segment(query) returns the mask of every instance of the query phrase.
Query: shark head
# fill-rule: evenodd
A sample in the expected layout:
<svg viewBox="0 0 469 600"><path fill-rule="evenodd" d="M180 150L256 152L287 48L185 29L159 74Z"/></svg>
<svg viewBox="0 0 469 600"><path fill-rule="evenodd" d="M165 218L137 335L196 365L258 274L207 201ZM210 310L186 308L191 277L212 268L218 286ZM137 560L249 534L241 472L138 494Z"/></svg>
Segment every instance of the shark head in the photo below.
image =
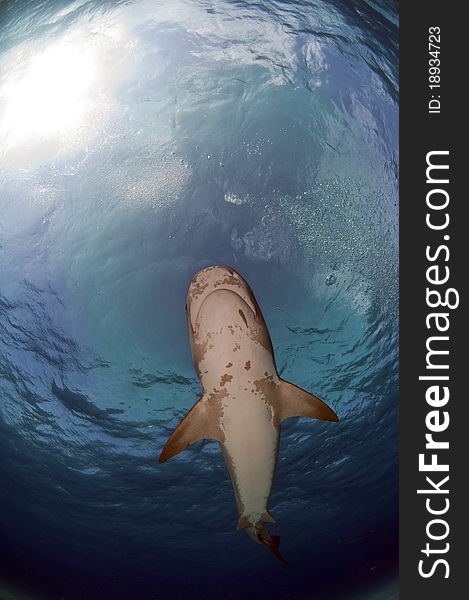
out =
<svg viewBox="0 0 469 600"><path fill-rule="evenodd" d="M251 310L255 317L259 313L255 299L249 286L242 276L229 266L210 266L196 273L191 282L188 292L186 305L188 320L191 329L195 330L199 314L202 306L208 297L215 292L225 290L233 292L239 296L241 302L245 303Z"/></svg>

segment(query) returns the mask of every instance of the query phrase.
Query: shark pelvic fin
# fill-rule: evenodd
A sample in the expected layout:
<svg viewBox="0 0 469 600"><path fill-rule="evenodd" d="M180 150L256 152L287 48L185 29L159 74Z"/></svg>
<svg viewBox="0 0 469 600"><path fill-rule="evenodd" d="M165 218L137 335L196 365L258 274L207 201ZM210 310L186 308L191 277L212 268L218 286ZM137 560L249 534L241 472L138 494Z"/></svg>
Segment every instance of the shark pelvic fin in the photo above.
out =
<svg viewBox="0 0 469 600"><path fill-rule="evenodd" d="M265 511L261 516L255 523L246 515L241 515L238 521L237 527L237 531L250 527L254 527L260 523L275 523L276 521L268 511Z"/></svg>
<svg viewBox="0 0 469 600"><path fill-rule="evenodd" d="M338 418L335 412L324 402L316 396L306 391L299 387L284 380L280 380L279 388L278 419L279 424L286 419L292 417L306 417L323 420L337 422Z"/></svg>
<svg viewBox="0 0 469 600"><path fill-rule="evenodd" d="M249 519L246 515L242 515L238 520L237 529L235 530L239 531L253 526L252 522Z"/></svg>
<svg viewBox="0 0 469 600"><path fill-rule="evenodd" d="M178 454L191 444L203 439L210 439L222 442L224 436L219 424L218 416L215 412L217 407L208 403L202 396L199 400L187 414L179 424L167 441L163 449L159 458L159 462L161 463Z"/></svg>
<svg viewBox="0 0 469 600"><path fill-rule="evenodd" d="M267 512L264 512L259 521L262 522L271 523L275 523L276 521L269 511L265 511Z"/></svg>

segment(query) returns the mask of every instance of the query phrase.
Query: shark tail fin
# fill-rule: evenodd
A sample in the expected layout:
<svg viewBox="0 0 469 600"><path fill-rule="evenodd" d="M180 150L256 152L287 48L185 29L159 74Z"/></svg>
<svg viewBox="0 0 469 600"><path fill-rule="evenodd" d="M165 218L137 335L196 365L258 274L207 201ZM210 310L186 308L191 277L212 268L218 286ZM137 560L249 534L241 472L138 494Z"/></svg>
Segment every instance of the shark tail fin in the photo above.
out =
<svg viewBox="0 0 469 600"><path fill-rule="evenodd" d="M263 542L267 547L276 559L280 561L280 562L288 567L288 563L279 552L279 548L281 537L277 535L270 535L270 543Z"/></svg>
<svg viewBox="0 0 469 600"><path fill-rule="evenodd" d="M160 463L164 462L182 451L188 446L193 443L203 439L212 439L220 442L223 441L223 433L220 427L216 405L207 402L202 395L199 400L186 415L169 438L164 446L159 458Z"/></svg>
<svg viewBox="0 0 469 600"><path fill-rule="evenodd" d="M326 403L316 396L297 386L284 380L280 380L280 389L278 411L278 418L279 424L286 419L292 417L306 417L323 420L338 422L338 416Z"/></svg>

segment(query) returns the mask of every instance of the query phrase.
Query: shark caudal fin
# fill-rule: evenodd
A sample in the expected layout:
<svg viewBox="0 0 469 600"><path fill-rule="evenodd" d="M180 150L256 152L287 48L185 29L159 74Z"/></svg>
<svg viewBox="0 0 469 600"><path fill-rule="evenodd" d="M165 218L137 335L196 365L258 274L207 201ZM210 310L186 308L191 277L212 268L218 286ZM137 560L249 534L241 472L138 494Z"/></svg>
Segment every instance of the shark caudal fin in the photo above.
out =
<svg viewBox="0 0 469 600"><path fill-rule="evenodd" d="M271 543L270 543L263 542L268 548L274 556L276 558L285 565L288 566L288 563L279 552L279 548L281 537L276 535L272 535L271 538Z"/></svg>
<svg viewBox="0 0 469 600"><path fill-rule="evenodd" d="M179 424L167 441L163 449L159 458L159 462L161 463L178 454L191 444L203 439L211 439L221 442L224 438L223 433L220 428L218 415L216 406L207 402L202 395L199 400L187 414Z"/></svg>
<svg viewBox="0 0 469 600"><path fill-rule="evenodd" d="M279 547L281 538L277 535L271 535L263 525L261 528L256 528L256 533L257 541L267 547L276 559L283 563L284 565L288 565L287 561L282 556L279 551Z"/></svg>
<svg viewBox="0 0 469 600"><path fill-rule="evenodd" d="M246 515L241 516L238 522L237 531L245 530L251 539L257 543L263 545L268 548L273 555L281 562L286 565L289 563L281 556L279 550L280 536L270 534L264 523L275 523L275 520L270 513L267 511L262 514L262 516L254 522Z"/></svg>
<svg viewBox="0 0 469 600"><path fill-rule="evenodd" d="M335 412L324 402L316 396L299 387L284 380L280 380L279 389L280 393L278 399L277 411L279 423L290 417L306 417L323 420L337 422L338 418Z"/></svg>

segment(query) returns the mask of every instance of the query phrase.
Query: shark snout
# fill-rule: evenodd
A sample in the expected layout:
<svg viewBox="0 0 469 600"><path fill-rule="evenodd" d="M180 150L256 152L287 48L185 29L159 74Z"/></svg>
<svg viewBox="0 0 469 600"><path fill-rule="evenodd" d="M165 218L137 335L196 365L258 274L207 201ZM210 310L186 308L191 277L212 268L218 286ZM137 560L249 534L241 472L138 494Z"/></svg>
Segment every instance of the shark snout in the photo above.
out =
<svg viewBox="0 0 469 600"><path fill-rule="evenodd" d="M208 284L213 286L217 285L226 284L236 281L240 279L244 282L239 274L231 267L223 265L213 265L205 268L197 272L193 277L190 285L190 289L195 288L197 289L200 285Z"/></svg>
<svg viewBox="0 0 469 600"><path fill-rule="evenodd" d="M219 290L227 290L235 293L245 302L255 315L257 314L255 303L248 285L242 277L242 276L229 266L218 265L208 267L196 273L191 282L188 292L186 305L188 313L188 318L193 329L195 329L198 315L203 304L209 295Z"/></svg>

